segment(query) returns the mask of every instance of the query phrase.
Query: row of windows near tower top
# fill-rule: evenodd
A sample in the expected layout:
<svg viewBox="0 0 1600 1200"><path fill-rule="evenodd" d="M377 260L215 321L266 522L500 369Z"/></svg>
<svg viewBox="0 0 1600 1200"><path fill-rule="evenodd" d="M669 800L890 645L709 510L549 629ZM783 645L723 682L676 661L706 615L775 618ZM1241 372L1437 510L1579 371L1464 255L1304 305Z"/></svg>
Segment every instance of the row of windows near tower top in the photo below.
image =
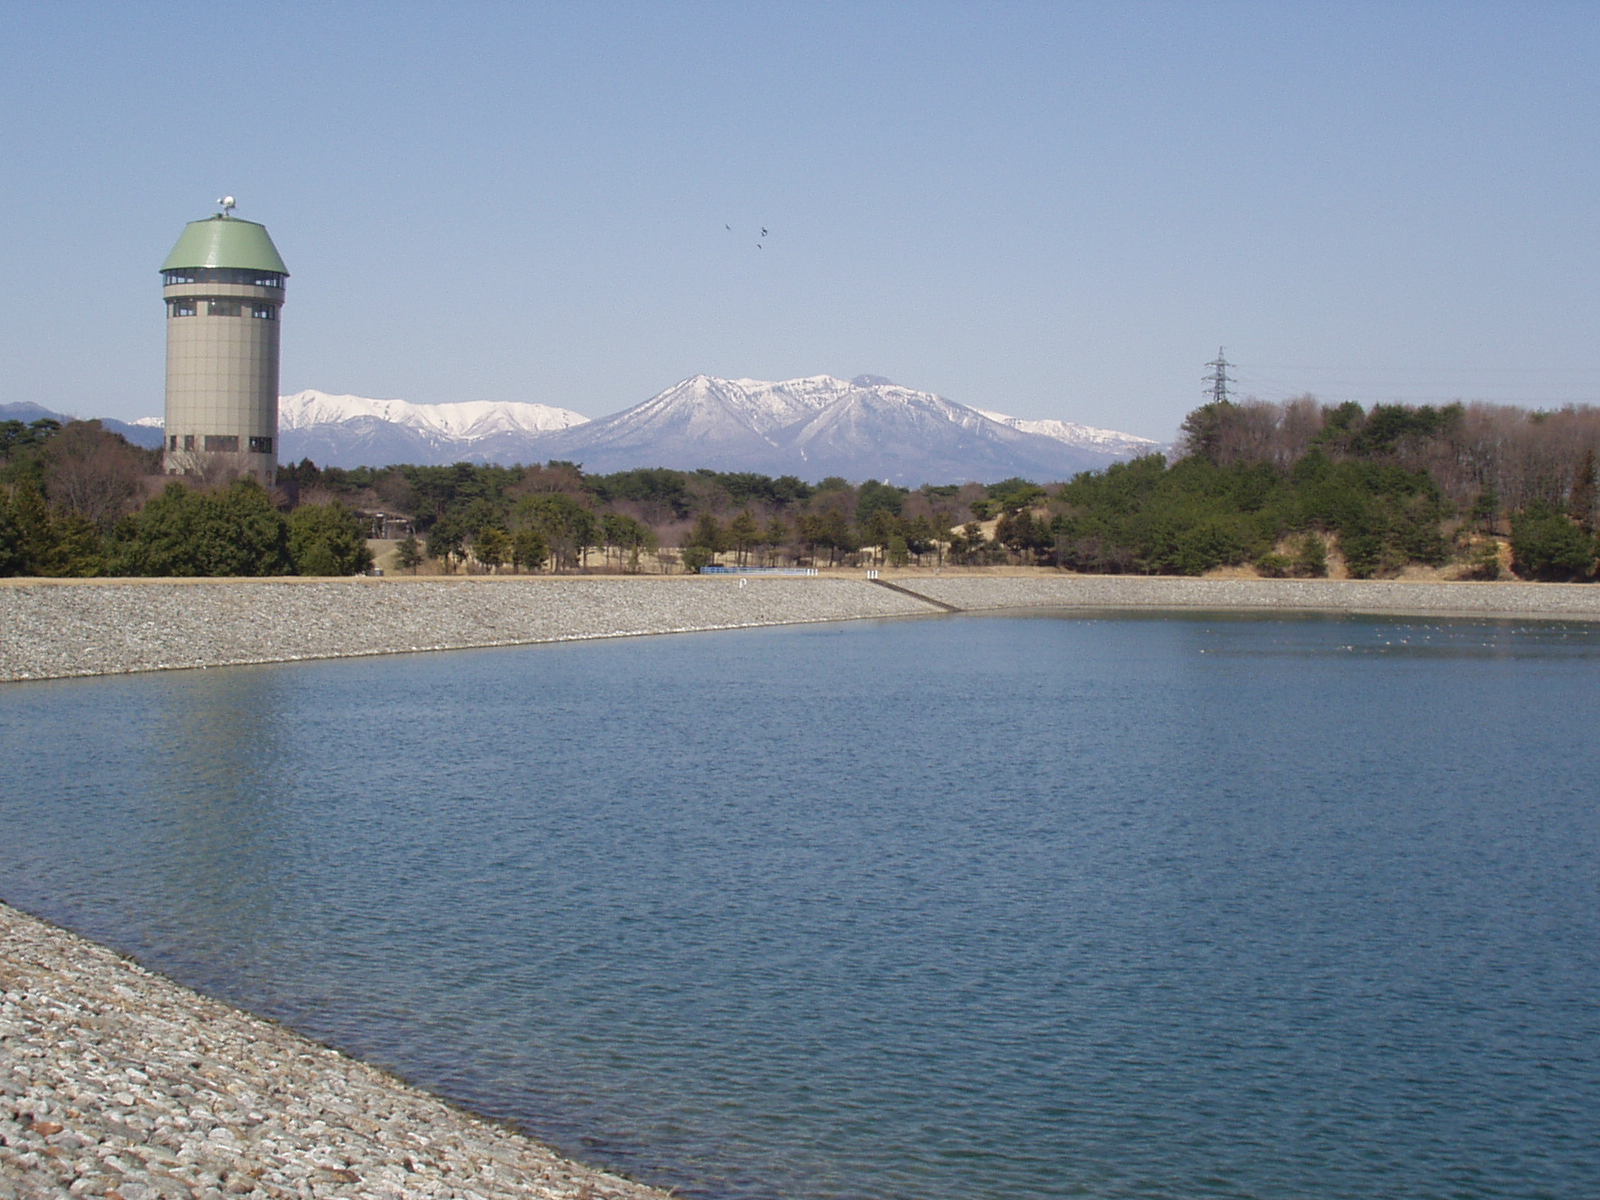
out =
<svg viewBox="0 0 1600 1200"><path fill-rule="evenodd" d="M163 271L163 287L204 283L220 283L247 286L282 288L284 276L279 273L236 268L183 268Z"/></svg>
<svg viewBox="0 0 1600 1200"><path fill-rule="evenodd" d="M240 439L238 435L203 435L203 447L206 452L226 452L235 453L239 451ZM252 453L273 453L274 438L253 436L248 438L248 450ZM181 435L182 450L192 452L197 449L197 435ZM169 451L178 451L180 447L180 435L169 435L168 446Z"/></svg>
<svg viewBox="0 0 1600 1200"><path fill-rule="evenodd" d="M190 297L170 299L166 301L169 317L192 317L198 315L202 305L207 316L239 317L245 315L245 308L249 309L249 316L260 319L277 320L277 305L226 299L212 299L202 300Z"/></svg>

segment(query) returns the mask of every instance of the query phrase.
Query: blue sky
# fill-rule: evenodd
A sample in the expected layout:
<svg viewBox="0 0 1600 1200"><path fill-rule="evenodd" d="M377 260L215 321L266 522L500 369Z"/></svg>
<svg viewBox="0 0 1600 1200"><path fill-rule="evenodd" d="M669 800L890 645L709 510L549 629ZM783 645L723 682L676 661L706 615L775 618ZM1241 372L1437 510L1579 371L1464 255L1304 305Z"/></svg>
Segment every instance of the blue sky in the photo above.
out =
<svg viewBox="0 0 1600 1200"><path fill-rule="evenodd" d="M417 401L532 400L599 415L629 406L694 372L763 378L874 373L981 407L1168 436L1201 397L1203 366L1225 344L1247 392L1274 398L1309 390L1328 400L1486 398L1546 407L1600 400L1600 7L1592 5L465 5L36 5L11 2L0 42L0 402L30 400L70 412L130 418L162 411L164 339L157 268L186 220L207 216L224 190L270 229L292 272L284 330L283 391L311 388Z"/></svg>

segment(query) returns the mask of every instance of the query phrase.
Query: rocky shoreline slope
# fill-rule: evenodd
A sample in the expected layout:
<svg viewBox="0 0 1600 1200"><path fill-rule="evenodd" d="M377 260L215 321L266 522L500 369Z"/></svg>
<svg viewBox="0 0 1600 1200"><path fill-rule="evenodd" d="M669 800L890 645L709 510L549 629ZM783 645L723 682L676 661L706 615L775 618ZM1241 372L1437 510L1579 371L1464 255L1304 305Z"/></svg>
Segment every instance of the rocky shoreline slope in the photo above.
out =
<svg viewBox="0 0 1600 1200"><path fill-rule="evenodd" d="M233 1196L272 1198L323 1196L479 1198L530 1197L540 1200L663 1200L666 1193L575 1164L527 1137L480 1119L356 1060L160 977L101 947L0 904L0 1200L28 1200L75 1195L141 1200L220 1200Z"/></svg>
<svg viewBox="0 0 1600 1200"><path fill-rule="evenodd" d="M1084 575L1052 574L996 577L956 574L895 580L933 601L959 609L977 611L1011 608L1150 609L1255 612L1279 611L1479 619L1533 619L1600 620L1600 585L1400 580L1310 580Z"/></svg>
<svg viewBox="0 0 1600 1200"><path fill-rule="evenodd" d="M1600 586L1514 583L1250 580L1117 576L939 574L883 572L880 587L861 575L809 577L503 577L325 580L202 580L4 581L0 588L0 681L149 671L854 619L937 614L950 611L1043 608L1344 612L1441 617L1600 620Z"/></svg>
<svg viewBox="0 0 1600 1200"><path fill-rule="evenodd" d="M936 611L935 607L854 578L760 577L494 577L327 580L262 580L14 581L0 588L0 681L427 651L920 614Z"/></svg>

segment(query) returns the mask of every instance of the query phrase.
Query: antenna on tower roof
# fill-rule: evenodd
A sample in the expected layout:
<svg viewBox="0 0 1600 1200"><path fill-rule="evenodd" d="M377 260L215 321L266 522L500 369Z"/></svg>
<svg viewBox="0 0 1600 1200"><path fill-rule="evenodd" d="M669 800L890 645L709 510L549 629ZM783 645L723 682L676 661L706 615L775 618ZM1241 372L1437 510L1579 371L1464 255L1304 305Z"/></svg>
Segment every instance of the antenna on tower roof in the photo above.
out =
<svg viewBox="0 0 1600 1200"><path fill-rule="evenodd" d="M230 217L232 211L236 206L234 197L230 195L226 195L218 199L217 203L222 207L223 211L221 215L225 217Z"/></svg>

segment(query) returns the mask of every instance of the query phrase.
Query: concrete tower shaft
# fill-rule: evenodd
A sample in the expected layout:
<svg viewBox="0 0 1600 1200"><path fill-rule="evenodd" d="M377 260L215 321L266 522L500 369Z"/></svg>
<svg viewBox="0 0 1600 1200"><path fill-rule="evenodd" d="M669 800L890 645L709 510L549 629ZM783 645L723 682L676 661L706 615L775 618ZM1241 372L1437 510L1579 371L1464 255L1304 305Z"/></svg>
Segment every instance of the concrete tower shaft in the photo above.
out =
<svg viewBox="0 0 1600 1200"><path fill-rule="evenodd" d="M264 227L223 213L188 224L161 269L167 311L166 442L163 464L166 473L205 475L251 472L269 487L274 482L277 462L280 319L288 271Z"/></svg>

